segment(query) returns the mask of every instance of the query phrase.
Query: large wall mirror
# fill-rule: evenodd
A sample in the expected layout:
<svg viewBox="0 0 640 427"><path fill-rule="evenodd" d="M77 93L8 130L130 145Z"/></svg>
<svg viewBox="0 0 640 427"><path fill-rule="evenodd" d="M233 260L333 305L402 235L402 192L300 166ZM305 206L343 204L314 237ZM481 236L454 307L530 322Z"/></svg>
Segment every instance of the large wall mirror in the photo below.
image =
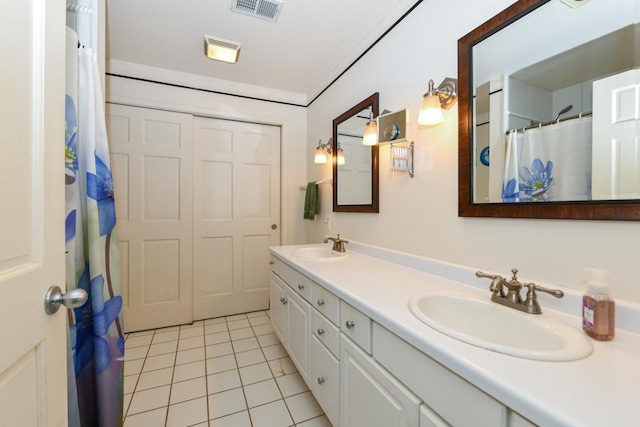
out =
<svg viewBox="0 0 640 427"><path fill-rule="evenodd" d="M378 117L379 94L375 93L334 119L333 124L333 181L333 212L364 212L379 213L379 183L378 160L378 146L367 146L362 143L365 126L369 120L372 112L374 117ZM344 162L337 162L337 154L341 149L344 154Z"/></svg>
<svg viewBox="0 0 640 427"><path fill-rule="evenodd" d="M636 0L520 0L459 40L459 216L631 220L640 220L640 2Z"/></svg>

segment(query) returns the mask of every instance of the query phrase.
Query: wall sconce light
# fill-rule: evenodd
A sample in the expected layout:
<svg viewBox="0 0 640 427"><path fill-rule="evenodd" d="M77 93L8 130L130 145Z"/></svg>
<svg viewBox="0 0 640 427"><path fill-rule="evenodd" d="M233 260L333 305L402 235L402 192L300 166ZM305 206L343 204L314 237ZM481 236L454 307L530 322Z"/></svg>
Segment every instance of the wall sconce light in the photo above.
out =
<svg viewBox="0 0 640 427"><path fill-rule="evenodd" d="M418 119L418 123L422 125L432 125L442 123L443 119L442 108L449 109L457 100L457 79L451 78L447 78L436 88L434 88L434 82L431 78L429 81L428 92L424 95Z"/></svg>
<svg viewBox="0 0 640 427"><path fill-rule="evenodd" d="M378 142L378 127L376 119L374 117L373 112L370 112L370 118L369 123L366 124L363 136L362 144L369 146L375 146Z"/></svg>
<svg viewBox="0 0 640 427"><path fill-rule="evenodd" d="M345 165L346 161L345 162L345 157L343 149L341 148L339 144L338 143L337 156L337 164L340 166Z"/></svg>
<svg viewBox="0 0 640 427"><path fill-rule="evenodd" d="M332 155L332 144L333 138L329 138L329 140L324 144L320 139L318 146L315 151L314 163L318 164L322 164L327 163L328 159L327 154Z"/></svg>

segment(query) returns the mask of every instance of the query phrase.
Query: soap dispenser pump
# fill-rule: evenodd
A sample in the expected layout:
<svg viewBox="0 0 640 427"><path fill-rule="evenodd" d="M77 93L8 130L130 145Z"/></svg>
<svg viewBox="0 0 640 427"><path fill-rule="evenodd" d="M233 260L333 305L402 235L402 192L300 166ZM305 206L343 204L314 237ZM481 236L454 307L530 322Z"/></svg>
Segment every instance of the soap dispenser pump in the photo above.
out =
<svg viewBox="0 0 640 427"><path fill-rule="evenodd" d="M592 277L588 282L588 286L587 291L583 297L583 329L587 335L596 340L603 341L608 341L614 339L615 329L615 303L611 296L610 287L606 280L606 276L609 271L596 269L584 269L591 273Z"/></svg>

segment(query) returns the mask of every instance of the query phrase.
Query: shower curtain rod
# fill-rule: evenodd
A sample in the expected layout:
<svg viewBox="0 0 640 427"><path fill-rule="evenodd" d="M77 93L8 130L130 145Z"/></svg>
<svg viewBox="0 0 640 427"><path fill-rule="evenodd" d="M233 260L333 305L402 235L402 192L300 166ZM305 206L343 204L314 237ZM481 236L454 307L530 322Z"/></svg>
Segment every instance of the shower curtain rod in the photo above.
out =
<svg viewBox="0 0 640 427"><path fill-rule="evenodd" d="M514 129L508 130L504 133L507 135L514 131L519 132L523 132L527 130L538 128L545 126L552 125L564 121L576 119L592 115L592 111L588 111L590 112L586 112L553 120L551 121L534 124L521 128Z"/></svg>

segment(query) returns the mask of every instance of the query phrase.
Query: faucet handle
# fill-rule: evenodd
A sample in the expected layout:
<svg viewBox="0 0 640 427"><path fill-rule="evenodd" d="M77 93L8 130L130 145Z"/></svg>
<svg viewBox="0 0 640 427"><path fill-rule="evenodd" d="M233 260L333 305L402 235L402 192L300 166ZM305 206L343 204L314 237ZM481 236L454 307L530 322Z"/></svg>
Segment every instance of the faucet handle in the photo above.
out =
<svg viewBox="0 0 640 427"><path fill-rule="evenodd" d="M479 278L484 278L495 279L502 276L496 275L494 275L482 272L483 271L478 271L474 274Z"/></svg>
<svg viewBox="0 0 640 427"><path fill-rule="evenodd" d="M539 291L551 294L552 295L557 298L562 298L564 295L563 291L550 289L537 285L533 283L527 283L523 285L528 288L527 296L524 302L524 305L529 308L529 312L533 314L541 314L542 312L539 304L537 300L537 296L536 291Z"/></svg>

